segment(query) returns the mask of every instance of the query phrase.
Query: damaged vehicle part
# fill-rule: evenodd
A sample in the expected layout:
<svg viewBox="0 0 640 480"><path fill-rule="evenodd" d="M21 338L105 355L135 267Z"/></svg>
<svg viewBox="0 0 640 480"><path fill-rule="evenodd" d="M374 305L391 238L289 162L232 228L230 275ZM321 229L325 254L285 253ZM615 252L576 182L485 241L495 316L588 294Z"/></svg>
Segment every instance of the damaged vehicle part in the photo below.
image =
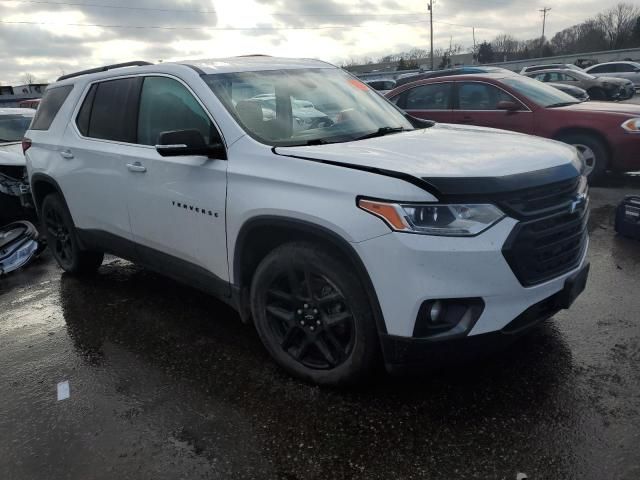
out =
<svg viewBox="0 0 640 480"><path fill-rule="evenodd" d="M0 228L0 276L4 275L23 267L42 251L42 247L38 240L39 235L35 226L29 222L25 221L18 221Z"/></svg>
<svg viewBox="0 0 640 480"><path fill-rule="evenodd" d="M4 222L17 219L25 214L25 209L31 209L33 205L26 170L26 165L21 142L34 116L34 110L19 108L0 108L0 221Z"/></svg>

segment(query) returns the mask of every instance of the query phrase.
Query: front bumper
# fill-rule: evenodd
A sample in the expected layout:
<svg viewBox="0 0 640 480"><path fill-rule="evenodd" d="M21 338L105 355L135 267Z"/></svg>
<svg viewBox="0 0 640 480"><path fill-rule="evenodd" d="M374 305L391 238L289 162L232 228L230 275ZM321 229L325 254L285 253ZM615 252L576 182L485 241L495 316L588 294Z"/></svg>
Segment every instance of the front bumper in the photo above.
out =
<svg viewBox="0 0 640 480"><path fill-rule="evenodd" d="M508 217L477 237L440 237L399 233L392 233L353 245L366 266L377 294L387 332L380 332L387 364L394 364L399 351L406 351L410 361L414 350L435 351L441 349L457 349L464 344L484 343L485 334L502 332L513 327L513 322L531 307L552 298L564 289L567 280L578 273L585 266L586 248L576 268L543 283L528 287L523 286L513 272L502 252L502 248L518 221ZM438 342L413 338L415 324L421 305L427 300L480 298L484 303L484 309L467 335L458 339L443 339ZM553 315L558 309L552 308L549 314L537 315L541 317Z"/></svg>
<svg viewBox="0 0 640 480"><path fill-rule="evenodd" d="M632 98L636 92L636 87L632 84L627 85L617 86L612 88L607 92L610 98L614 100L626 100Z"/></svg>
<svg viewBox="0 0 640 480"><path fill-rule="evenodd" d="M436 341L429 339L410 338L384 334L379 335L387 370L391 372L405 372L414 369L435 368L460 364L486 354L506 347L520 337L561 310L569 307L580 293L585 289L590 264L586 264L576 273L568 278L563 289L555 294L531 306L500 330L471 336L454 338L446 341Z"/></svg>

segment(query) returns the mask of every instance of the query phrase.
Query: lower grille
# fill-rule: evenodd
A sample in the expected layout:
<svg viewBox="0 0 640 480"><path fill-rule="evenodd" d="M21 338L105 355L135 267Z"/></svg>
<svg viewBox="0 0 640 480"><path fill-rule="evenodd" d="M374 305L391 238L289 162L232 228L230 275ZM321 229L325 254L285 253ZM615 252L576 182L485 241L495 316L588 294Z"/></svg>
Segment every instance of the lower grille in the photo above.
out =
<svg viewBox="0 0 640 480"><path fill-rule="evenodd" d="M589 213L587 204L573 213L559 214L518 224L507 240L503 249L503 253L514 273L523 286L532 286L554 278L578 267L586 249L587 241L587 224Z"/></svg>

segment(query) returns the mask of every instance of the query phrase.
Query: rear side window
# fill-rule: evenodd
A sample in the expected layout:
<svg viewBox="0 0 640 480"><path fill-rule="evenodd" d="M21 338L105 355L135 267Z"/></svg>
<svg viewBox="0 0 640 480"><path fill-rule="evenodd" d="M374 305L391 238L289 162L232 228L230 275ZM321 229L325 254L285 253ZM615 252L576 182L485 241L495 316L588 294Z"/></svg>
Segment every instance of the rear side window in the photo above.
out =
<svg viewBox="0 0 640 480"><path fill-rule="evenodd" d="M31 127L32 130L48 130L50 127L58 112L73 88L73 84L47 89L40 104Z"/></svg>
<svg viewBox="0 0 640 480"><path fill-rule="evenodd" d="M450 98L452 83L439 83L434 84L419 86L408 91L405 102L405 108L408 110L446 110L450 109Z"/></svg>
<svg viewBox="0 0 640 480"><path fill-rule="evenodd" d="M77 121L79 127L87 132L85 136L93 138L131 143L135 143L137 134L137 108L142 80L141 76L107 81L95 84L95 92L90 91L82 105ZM87 113L86 109L90 109L91 113Z"/></svg>

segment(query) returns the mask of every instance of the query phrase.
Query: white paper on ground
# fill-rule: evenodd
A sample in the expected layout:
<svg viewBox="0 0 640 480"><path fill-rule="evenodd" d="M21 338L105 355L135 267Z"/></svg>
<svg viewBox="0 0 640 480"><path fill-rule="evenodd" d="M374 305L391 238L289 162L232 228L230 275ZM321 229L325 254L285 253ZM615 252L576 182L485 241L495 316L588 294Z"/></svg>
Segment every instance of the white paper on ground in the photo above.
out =
<svg viewBox="0 0 640 480"><path fill-rule="evenodd" d="M70 388L69 383L68 381L64 381L57 384L57 400L59 401L67 399L70 397Z"/></svg>

